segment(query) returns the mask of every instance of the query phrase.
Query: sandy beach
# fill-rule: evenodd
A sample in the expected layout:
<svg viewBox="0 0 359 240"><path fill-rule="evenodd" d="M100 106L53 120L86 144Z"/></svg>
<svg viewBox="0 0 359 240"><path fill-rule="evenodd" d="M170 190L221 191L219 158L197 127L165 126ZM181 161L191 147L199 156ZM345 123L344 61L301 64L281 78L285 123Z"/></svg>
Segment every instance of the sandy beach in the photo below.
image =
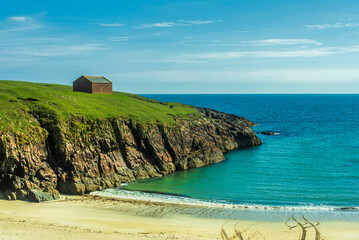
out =
<svg viewBox="0 0 359 240"><path fill-rule="evenodd" d="M123 200L91 196L62 196L60 200L56 201L40 203L31 203L23 201L10 201L0 200L0 239L6 240L15 239L31 240L36 239L130 239L138 240L147 239L239 239L288 239L318 239L334 240L338 239L355 240L359 239L359 222L338 222L332 221L316 223L309 220L306 225L303 219L298 219L304 228L305 238L303 238L303 228L292 220L288 223L282 222L245 221L240 219L234 219L200 217L201 213L207 211L205 208L129 200Z"/></svg>

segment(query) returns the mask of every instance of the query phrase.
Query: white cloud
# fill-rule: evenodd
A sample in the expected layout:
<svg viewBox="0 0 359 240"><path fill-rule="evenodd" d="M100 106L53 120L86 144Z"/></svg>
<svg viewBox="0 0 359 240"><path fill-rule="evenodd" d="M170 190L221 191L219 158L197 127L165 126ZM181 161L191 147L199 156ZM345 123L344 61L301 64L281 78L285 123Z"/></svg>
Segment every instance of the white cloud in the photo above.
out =
<svg viewBox="0 0 359 240"><path fill-rule="evenodd" d="M222 22L222 20L215 21L213 20L191 20L189 21L181 20L177 22L162 22L147 24L143 24L135 27L137 28L141 28L145 29L146 28L165 27L185 26L200 25L213 23L218 22Z"/></svg>
<svg viewBox="0 0 359 240"><path fill-rule="evenodd" d="M0 27L0 33L26 32L27 31L36 29L42 27L37 21L33 20L33 18L24 16L14 16L6 18L7 22L7 24L1 24Z"/></svg>
<svg viewBox="0 0 359 240"><path fill-rule="evenodd" d="M314 45L318 46L322 45L322 43L314 40L308 39L268 39L262 40L246 41L242 41L238 43L227 43L223 42L220 40L197 40L190 38L184 38L186 39L181 42L186 43L199 43L203 44L204 43L208 43L208 46L214 46L218 45L225 46L274 46L282 46L303 45Z"/></svg>
<svg viewBox="0 0 359 240"><path fill-rule="evenodd" d="M355 27L359 27L359 23L337 23L333 24L324 24L310 25L306 25L306 27L314 29L321 29L334 28L338 28Z"/></svg>
<svg viewBox="0 0 359 240"><path fill-rule="evenodd" d="M95 51L107 49L100 44L79 44L77 45L49 45L29 46L9 47L0 51L1 55L13 56L30 57L46 57L63 56L81 54L86 54Z"/></svg>
<svg viewBox="0 0 359 240"><path fill-rule="evenodd" d="M174 22L158 22L160 23L144 24L137 26L137 28L148 28L163 27L173 27L177 24Z"/></svg>
<svg viewBox="0 0 359 240"><path fill-rule="evenodd" d="M17 32L21 32L37 29L41 27L40 25L29 25L31 26L16 28L12 28L2 29L1 28L0 33L6 33Z"/></svg>
<svg viewBox="0 0 359 240"><path fill-rule="evenodd" d="M115 27L124 26L124 24L116 23L99 23L96 25L107 27Z"/></svg>
<svg viewBox="0 0 359 240"><path fill-rule="evenodd" d="M301 69L264 69L256 71L252 71L244 72L243 77L251 79L261 80L261 81L265 80L284 82L299 82L304 83L323 82L327 83L334 82L357 82L359 79L359 69L335 69L323 68L305 69L299 68Z"/></svg>
<svg viewBox="0 0 359 240"><path fill-rule="evenodd" d="M132 72L113 74L118 78L133 82L139 81L141 82L145 81L156 82L206 82L204 83L221 81L222 82L264 82L268 81L275 82L295 82L302 83L323 82L327 83L334 82L357 82L359 79L359 69L339 69L320 68L316 69L258 69L254 71L156 71Z"/></svg>
<svg viewBox="0 0 359 240"><path fill-rule="evenodd" d="M14 16L6 18L11 21L20 22L31 20L32 20L32 18L24 16Z"/></svg>
<svg viewBox="0 0 359 240"><path fill-rule="evenodd" d="M264 46L283 45L322 45L322 43L320 42L309 39L267 39L265 40L248 41L244 41L240 42L243 44L247 44L260 46Z"/></svg>
<svg viewBox="0 0 359 240"><path fill-rule="evenodd" d="M189 43L193 44L191 43L197 44L195 43L204 44L218 44L222 42L221 40L197 40L194 38L187 38L186 36L185 40L181 41L183 43ZM225 45L224 43L223 45Z"/></svg>
<svg viewBox="0 0 359 240"><path fill-rule="evenodd" d="M191 21L180 20L179 22L185 23L193 25L197 25L208 24L218 22L222 22L222 20L214 21L216 20L189 20Z"/></svg>
<svg viewBox="0 0 359 240"><path fill-rule="evenodd" d="M120 36L118 37L109 37L108 40L115 42L121 42L128 41L129 39L129 37L127 36Z"/></svg>
<svg viewBox="0 0 359 240"><path fill-rule="evenodd" d="M21 16L18 16L14 17L10 17L6 19L9 21L8 24L1 24L0 27L0 33L4 33L21 32L25 32L31 30L32 30L43 27L36 21L32 21L32 18L28 17Z"/></svg>
<svg viewBox="0 0 359 240"><path fill-rule="evenodd" d="M304 49L285 51L242 51L220 52L205 53L195 54L188 54L178 57L178 60L186 60L184 61L200 59L207 60L220 60L240 58L250 57L261 58L286 58L307 57L311 58L312 57L319 57L338 54L359 52L359 46L351 46L349 47L342 47L320 48Z"/></svg>

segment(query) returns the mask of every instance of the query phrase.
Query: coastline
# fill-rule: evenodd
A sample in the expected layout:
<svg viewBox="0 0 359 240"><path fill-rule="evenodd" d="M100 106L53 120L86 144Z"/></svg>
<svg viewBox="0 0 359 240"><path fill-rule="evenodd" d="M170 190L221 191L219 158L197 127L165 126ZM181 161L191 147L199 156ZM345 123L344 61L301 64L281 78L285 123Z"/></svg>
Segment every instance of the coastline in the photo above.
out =
<svg viewBox="0 0 359 240"><path fill-rule="evenodd" d="M291 229L286 225L292 226L294 222L286 223L282 221L246 220L244 216L234 219L224 217L218 218L206 217L203 212L211 211L206 207L182 205L135 200L118 199L88 195L82 196L62 196L60 200L40 203L33 203L22 201L10 201L0 200L0 235L8 239L121 239L221 239L222 229L229 238L234 234L234 225L246 240L250 236L254 239L298 239L301 233L298 227ZM324 239L359 239L359 221L332 221L320 221L317 228ZM307 239L315 239L316 231L312 228L307 228Z"/></svg>
<svg viewBox="0 0 359 240"><path fill-rule="evenodd" d="M290 205L266 205L254 204L236 203L223 200L213 200L196 198L184 195L161 192L134 190L129 190L125 188L111 188L100 191L96 191L89 194L94 196L124 200L132 200L166 204L180 205L186 207L196 206L203 208L231 209L240 210L262 210L285 211L330 211L351 211L359 213L359 207L355 206L340 206L318 205L311 204L294 206Z"/></svg>
<svg viewBox="0 0 359 240"><path fill-rule="evenodd" d="M13 109L15 103L21 117L17 125L6 118L0 118L0 166L0 197L10 200L25 200L36 201L57 199L60 193L77 195L119 186L120 184L139 179L145 179L164 176L177 171L201 167L223 161L225 153L238 148L262 145L261 141L250 128L255 124L246 118L210 109L175 103L166 103L127 93L116 93L104 96L107 109L102 109L104 99L97 95L91 96L84 94L74 93L70 87L53 85L0 81L1 88L7 93L3 104L10 104L8 109ZM42 91L43 95L27 96L27 88L37 92ZM75 103L84 111L78 112L78 108L73 108ZM89 106L87 101L96 101L95 105ZM57 103L50 105L47 104L50 100ZM6 116L11 113L1 112Z"/></svg>

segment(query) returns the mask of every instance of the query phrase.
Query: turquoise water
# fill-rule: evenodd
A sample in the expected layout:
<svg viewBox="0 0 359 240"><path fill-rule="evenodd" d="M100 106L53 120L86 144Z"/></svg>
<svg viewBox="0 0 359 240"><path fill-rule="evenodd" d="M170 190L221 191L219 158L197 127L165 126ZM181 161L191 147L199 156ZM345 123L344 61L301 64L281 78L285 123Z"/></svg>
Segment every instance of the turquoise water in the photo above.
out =
<svg viewBox="0 0 359 240"><path fill-rule="evenodd" d="M345 207L359 207L359 95L144 95L161 101L179 102L213 109L246 117L259 125L253 128L255 132L266 131L270 130L281 134L272 136L259 135L263 143L262 146L242 149L226 154L226 160L220 163L201 168L178 172L164 177L137 181L126 185L121 189L172 194L172 197L183 196L205 202L235 204L254 206L284 206L291 207L341 209Z"/></svg>

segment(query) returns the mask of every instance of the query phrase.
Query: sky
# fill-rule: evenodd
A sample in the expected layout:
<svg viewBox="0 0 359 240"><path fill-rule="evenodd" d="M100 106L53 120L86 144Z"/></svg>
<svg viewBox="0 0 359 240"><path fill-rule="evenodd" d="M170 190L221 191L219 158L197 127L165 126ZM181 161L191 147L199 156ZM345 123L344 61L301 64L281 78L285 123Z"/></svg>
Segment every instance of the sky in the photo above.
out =
<svg viewBox="0 0 359 240"><path fill-rule="evenodd" d="M359 2L355 0L303 0L299 1L287 0L221 0L173 1L169 0L93 1L72 0L54 1L20 0L18 1L2 1L0 12L0 79L62 84L69 85L81 75L95 75L104 76L113 82L113 90L142 94L219 93L223 94L246 93L359 93Z"/></svg>

